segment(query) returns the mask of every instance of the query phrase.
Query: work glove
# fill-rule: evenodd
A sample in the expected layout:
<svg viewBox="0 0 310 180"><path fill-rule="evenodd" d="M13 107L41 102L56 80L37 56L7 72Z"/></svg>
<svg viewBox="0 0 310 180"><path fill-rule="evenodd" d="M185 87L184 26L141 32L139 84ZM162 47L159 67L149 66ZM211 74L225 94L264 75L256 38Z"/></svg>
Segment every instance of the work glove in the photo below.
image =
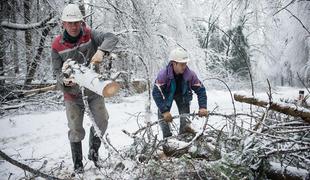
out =
<svg viewBox="0 0 310 180"><path fill-rule="evenodd" d="M98 49L91 59L91 63L94 64L99 64L103 62L103 58L106 57L107 57L111 54L109 52L100 50Z"/></svg>
<svg viewBox="0 0 310 180"><path fill-rule="evenodd" d="M71 60L73 59L67 59L63 64L62 68L62 72L65 78L66 78L70 77L72 73L72 69L71 67L72 63L75 63Z"/></svg>
<svg viewBox="0 0 310 180"><path fill-rule="evenodd" d="M198 112L198 116L200 117L204 117L205 115L205 118L208 114L208 112L206 108L200 108Z"/></svg>
<svg viewBox="0 0 310 180"><path fill-rule="evenodd" d="M63 63L62 68L62 72L65 72L69 67L70 69L71 64L70 66L70 61L71 63L72 59L68 59Z"/></svg>
<svg viewBox="0 0 310 180"><path fill-rule="evenodd" d="M171 114L168 110L168 112L166 112L162 114L163 118L164 121L168 123L168 122L172 122L173 119Z"/></svg>
<svg viewBox="0 0 310 180"><path fill-rule="evenodd" d="M67 78L63 78L63 82L65 86L71 87L76 85L76 81L75 81L74 77L71 76Z"/></svg>
<svg viewBox="0 0 310 180"><path fill-rule="evenodd" d="M189 124L186 124L184 128L184 132L187 133L194 134L198 133L194 130L196 129L192 129L194 128Z"/></svg>

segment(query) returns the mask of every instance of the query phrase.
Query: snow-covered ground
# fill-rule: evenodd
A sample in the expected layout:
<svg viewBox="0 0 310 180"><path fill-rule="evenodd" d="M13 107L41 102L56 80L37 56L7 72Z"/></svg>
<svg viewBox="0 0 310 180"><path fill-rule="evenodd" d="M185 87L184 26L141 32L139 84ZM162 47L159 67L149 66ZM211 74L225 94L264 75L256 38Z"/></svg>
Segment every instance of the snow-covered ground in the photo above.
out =
<svg viewBox="0 0 310 180"><path fill-rule="evenodd" d="M13 115L1 117L0 122L0 149L11 157L36 169L40 168L46 159L46 167L43 167L43 171L47 173L46 170L53 171L53 174L57 176L58 173L70 172L73 170L69 142L67 138L67 122L64 109L57 111L33 112L28 114L18 115ZM124 129L130 132L135 132L138 128L138 123L143 126L143 119L145 108L147 101L147 94L146 93L128 97L123 97L120 103L113 103L109 101L106 105L110 116L108 129L107 132L113 146L119 149L127 147L132 143L132 139L126 135L120 130ZM231 98L228 91L220 90L208 90L208 109L211 110L218 106L216 112L227 114L233 113ZM18 179L25 176L25 172L18 168L3 160L0 160L0 179ZM274 99L284 98L297 99L299 89L284 87L280 87L275 90ZM86 135L83 144L84 165L86 162L86 169L93 167L93 164L87 160L89 128L91 124L88 116L84 116L84 127L86 131ZM209 120L209 124L220 129L224 122L218 117L212 116ZM237 112L248 111L249 105L243 104L236 102ZM157 108L152 100L151 111L152 109L151 121L157 120ZM201 128L203 122L196 118L193 122L194 127L197 129ZM191 106L192 112L198 110L197 100L195 96ZM257 97L268 99L265 92L257 93ZM106 151L103 146L100 149L100 155L104 158L106 155ZM177 110L175 105L173 105L172 114L177 116ZM155 133L162 134L158 126L155 129ZM84 179L94 179L94 176L91 175ZM243 93L250 94L249 92L238 92Z"/></svg>

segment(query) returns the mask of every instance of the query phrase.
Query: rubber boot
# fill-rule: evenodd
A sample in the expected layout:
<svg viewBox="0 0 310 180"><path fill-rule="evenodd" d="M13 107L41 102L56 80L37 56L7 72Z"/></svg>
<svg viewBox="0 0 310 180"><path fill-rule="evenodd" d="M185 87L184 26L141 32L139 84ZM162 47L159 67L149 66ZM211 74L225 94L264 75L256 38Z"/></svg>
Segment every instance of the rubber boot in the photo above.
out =
<svg viewBox="0 0 310 180"><path fill-rule="evenodd" d="M82 153L82 146L81 142L72 142L70 143L71 147L72 156L74 167L74 172L77 173L83 173L84 171L84 169L82 161L83 158Z"/></svg>
<svg viewBox="0 0 310 180"><path fill-rule="evenodd" d="M99 160L99 156L98 151L100 147L101 143L101 141L99 137L95 135L95 130L93 126L90 128L89 143L89 150L88 159L94 162L94 165L97 167L99 167L98 160Z"/></svg>

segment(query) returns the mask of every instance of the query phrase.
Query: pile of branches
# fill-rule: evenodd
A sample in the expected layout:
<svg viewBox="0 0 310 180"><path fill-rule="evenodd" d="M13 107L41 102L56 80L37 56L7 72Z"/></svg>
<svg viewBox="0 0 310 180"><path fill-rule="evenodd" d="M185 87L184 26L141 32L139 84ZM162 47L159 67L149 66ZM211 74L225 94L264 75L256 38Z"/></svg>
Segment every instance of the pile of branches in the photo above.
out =
<svg viewBox="0 0 310 180"><path fill-rule="evenodd" d="M134 132L122 131L133 139L133 145L124 149L118 150L109 143L110 147L106 147L109 151L109 155L103 164L105 170L101 175L106 178L121 178L130 179L134 178L153 179L163 179L167 178L176 179L228 179L232 177L238 179L273 178L282 179L286 178L305 179L309 177L309 169L310 165L309 161L310 153L309 124L298 118L285 116L283 114L271 111L267 113L259 109L251 114L234 114L228 115L215 112L211 112L208 118L213 118L220 115L227 123L220 129L213 128L212 125L206 122L200 131L195 134L189 134L175 135L167 139L162 139L158 137L158 132L154 126L158 124L160 120L140 126L140 128ZM238 121L250 122L251 119L256 123L249 127L234 122ZM187 114L188 117L197 118L195 114ZM165 146L170 148L168 153L163 151ZM230 131L233 125L235 125L233 135ZM173 132L177 132L178 128L174 128ZM138 118L145 117L139 114ZM105 141L109 142L107 136Z"/></svg>
<svg viewBox="0 0 310 180"><path fill-rule="evenodd" d="M126 153L125 157L129 157L136 162L137 167L141 167L140 172L131 170L130 173L136 172L134 177L179 178L199 179L212 178L226 178L230 177L241 178L288 178L305 179L309 178L310 166L310 128L309 123L305 122L301 118L288 116L271 110L261 109L257 109L257 111L247 114L232 114L230 115L211 112L209 118L216 116L221 116L227 123L219 130L214 128L208 123L207 128L200 137L187 134L185 135L177 135L167 140L158 140L157 134L155 134L151 127L159 122L158 121L141 128L134 133L124 132L131 137L134 138L134 142L129 150L124 151ZM174 148L175 151L167 157L167 153L163 154L163 146L172 139L187 148ZM251 120L256 123L247 126L237 122L250 122ZM233 125L235 125L233 134L230 132Z"/></svg>
<svg viewBox="0 0 310 180"><path fill-rule="evenodd" d="M228 148L234 157L238 157L237 161L241 164L248 164L253 172L255 177L260 178L264 178L281 179L285 178L300 179L310 179L310 137L309 110L299 107L295 104L277 103L272 101L271 93L269 93L269 102L261 101L251 97L246 97L240 98L240 96L235 95L235 99L239 101L254 105L259 106L256 112L252 112L246 115L250 118L247 121L245 118L239 119L243 122L256 122L248 124L248 128L244 128L244 126L239 126L235 123L238 117L234 116L229 116L234 118L224 117L236 126L237 131L232 138L227 138L230 145Z"/></svg>
<svg viewBox="0 0 310 180"><path fill-rule="evenodd" d="M136 166L127 173L131 173L131 177L138 178L163 179L167 178L176 179L225 179L229 177L238 177L242 178L249 177L254 177L247 165L233 164L226 154L225 147L225 140L228 139L228 133L223 131L223 129L218 130L212 127L208 122L208 118L211 118L219 113L210 113L203 126L196 134L192 134L188 133L180 135L175 135L166 139L160 140L154 130L153 126L159 123L162 119L141 127L137 131L130 133L124 130L122 131L133 138L134 142L130 148L123 151L127 157L136 162ZM197 114L185 114L172 117L175 119L181 116L185 116L193 120L197 118ZM174 126L173 132L178 132L178 129Z"/></svg>
<svg viewBox="0 0 310 180"><path fill-rule="evenodd" d="M304 178L309 177L310 167L310 124L305 122L301 118L289 117L272 111L268 113L264 111L260 118L256 120L256 126L252 129L248 129L243 135L239 133L235 139L240 146L235 146L235 152L240 158L240 164L249 164L256 177L261 178L269 177L268 178ZM257 127L259 123L262 127Z"/></svg>

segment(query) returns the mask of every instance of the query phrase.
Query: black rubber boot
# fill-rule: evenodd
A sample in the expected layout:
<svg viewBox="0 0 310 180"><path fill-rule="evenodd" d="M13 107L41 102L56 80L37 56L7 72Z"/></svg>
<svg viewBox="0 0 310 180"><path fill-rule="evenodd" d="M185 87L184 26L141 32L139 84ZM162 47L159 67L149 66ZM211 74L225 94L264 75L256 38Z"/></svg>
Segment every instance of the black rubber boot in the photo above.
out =
<svg viewBox="0 0 310 180"><path fill-rule="evenodd" d="M70 143L71 147L72 156L74 167L74 172L77 173L83 173L84 171L82 160L83 159L82 152L82 146L81 142L72 142Z"/></svg>
<svg viewBox="0 0 310 180"><path fill-rule="evenodd" d="M89 143L89 150L88 159L93 161L96 167L99 167L98 160L99 160L99 156L98 151L100 147L101 143L101 141L99 137L95 135L95 130L93 126L90 128Z"/></svg>

